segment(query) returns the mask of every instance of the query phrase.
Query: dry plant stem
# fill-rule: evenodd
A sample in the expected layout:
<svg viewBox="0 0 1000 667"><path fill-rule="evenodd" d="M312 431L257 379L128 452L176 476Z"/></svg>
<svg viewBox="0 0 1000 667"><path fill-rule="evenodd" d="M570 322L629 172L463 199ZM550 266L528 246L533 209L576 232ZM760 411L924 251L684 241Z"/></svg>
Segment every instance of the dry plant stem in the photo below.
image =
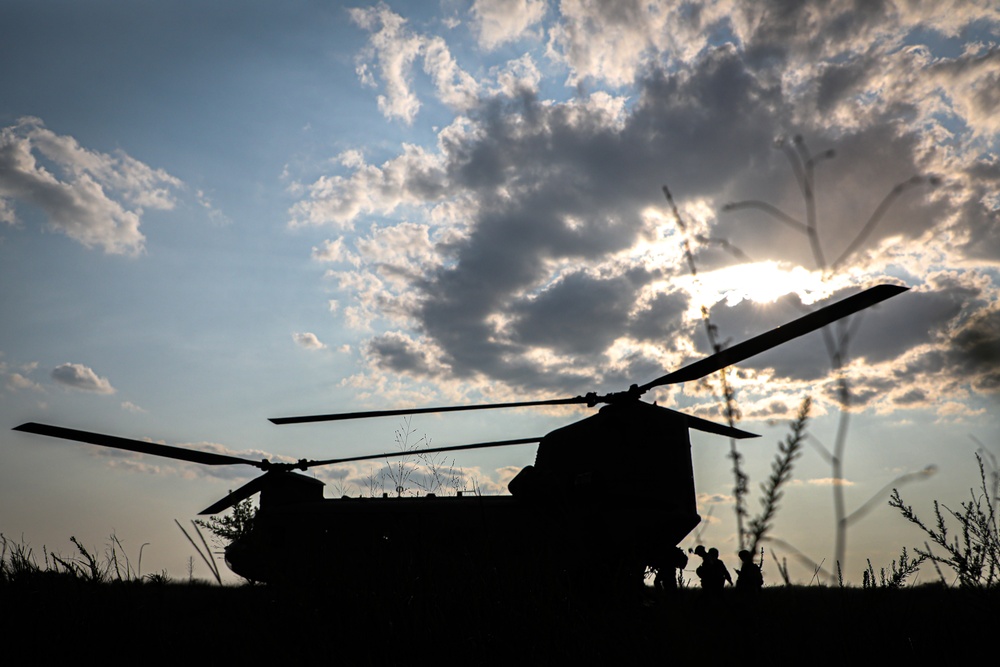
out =
<svg viewBox="0 0 1000 667"><path fill-rule="evenodd" d="M861 519L877 506L881 506L881 502L885 495L893 489L899 487L912 481L919 481L927 478L937 473L937 467L933 465L929 465L920 471L907 473L899 476L884 486L853 512L845 518L845 527L849 528L851 524Z"/></svg>
<svg viewBox="0 0 1000 667"><path fill-rule="evenodd" d="M835 519L835 562L838 567L846 567L846 536L845 519L846 515L844 495L842 486L844 453L849 422L849 387L842 375L838 382L838 392L841 402L841 407L832 460L832 470ZM785 152L797 176L806 210L806 225L810 246L817 266L825 276L827 268L819 237L814 182L814 168L816 160L812 158L805 143L800 137L795 137L794 151L784 145ZM835 344L828 329L824 329L824 336L833 370L841 374L843 360L846 356L846 346L848 341L845 336L841 336L841 345ZM833 158L833 152L828 150L821 158Z"/></svg>
<svg viewBox="0 0 1000 667"><path fill-rule="evenodd" d="M832 461L833 492L836 523L835 562L846 567L846 545L847 541L846 514L843 480L843 463L849 420L848 410L850 399L849 389L845 380L840 379L840 391L841 405Z"/></svg>
<svg viewBox="0 0 1000 667"><path fill-rule="evenodd" d="M771 549L771 554L776 564L777 568L785 586L790 586L791 582L788 570L787 558L783 558L780 562L774 551Z"/></svg>
<svg viewBox="0 0 1000 667"><path fill-rule="evenodd" d="M738 540L741 551L745 546L745 535L744 520L747 515L746 504L746 496L748 492L748 478L742 468L742 456L738 450L735 439L731 438L729 458L733 461L733 471L735 483L733 491L734 499L734 510L736 515ZM692 276L697 279L697 267L688 238L689 231L679 211L668 187L664 185L662 190L670 206L676 223L683 234L682 245L685 258ZM725 369L719 371L727 421L732 428L740 418L738 406L735 399L735 392L728 380ZM707 307L701 306L702 319L711 348L716 353L723 349L723 344L717 339L718 329L711 321Z"/></svg>
<svg viewBox="0 0 1000 667"><path fill-rule="evenodd" d="M983 459L983 463L990 470L991 488L992 492L990 496L995 501L1000 502L1000 465L997 458L991 450L980 440L974 436L969 437L979 446L978 453Z"/></svg>
<svg viewBox="0 0 1000 667"><path fill-rule="evenodd" d="M916 176L896 185L877 206L860 231L830 266L827 262L819 232L814 169L819 162L836 157L833 149L812 155L801 136L796 136L791 144L783 141L778 145L787 157L803 199L805 218L804 223L767 202L755 200L727 204L723 209L730 211L748 208L758 209L770 214L773 218L806 235L817 268L826 279L862 246L894 202L907 187L927 181L936 185L936 179ZM837 323L837 334L830 328L821 329L833 373L837 376L837 391L839 402L839 417L833 450L828 459L831 466L835 520L835 562L838 568L845 567L848 522L863 515L859 511L848 517L843 485L845 452L850 421L851 398L849 385L843 373L850 343L862 318L858 317ZM752 538L754 546L765 536L771 518L765 508L764 523L751 527L749 533L743 529L746 512L747 477L742 469L742 459L735 442L731 439L729 456L733 462L735 507L740 547L745 547L745 538ZM697 278L697 267L688 237L691 233L681 216L668 187L662 188L683 237L682 245L685 258L692 276ZM727 419L732 427L739 418L734 392L723 370L720 375ZM707 308L702 307L702 317L713 351L719 351L724 346L717 340L718 328L710 321ZM725 240L699 238L700 242L718 245L738 258L749 259ZM796 453L801 445L801 438L793 431L797 443ZM765 525L764 532L755 535Z"/></svg>
<svg viewBox="0 0 1000 667"><path fill-rule="evenodd" d="M192 523L200 538L205 547L204 553L201 548L191 537L181 524L175 518L175 523L194 548L203 561L212 573L217 582L221 585L221 573L211 557L211 554L197 525L193 521Z"/></svg>
<svg viewBox="0 0 1000 667"><path fill-rule="evenodd" d="M832 265L828 265L820 238L816 204L815 167L819 162L835 157L834 151L828 150L816 156L811 154L802 137L796 135L791 146L785 141L779 145L787 158L800 189L805 211L805 223L774 206L762 201L752 200L727 204L723 209L729 211L750 208L761 210L790 227L806 234L816 266L826 278L832 271L841 267L864 243L901 193L909 186L925 182L937 185L937 179L916 176L897 184L882 200L858 233ZM836 339L828 327L821 330L830 360L831 369L838 375L838 395L840 402L840 411L834 447L830 460L832 474L835 517L835 563L843 567L846 556L848 518L842 482L844 473L844 461L850 418L850 388L842 373L850 341L861 317L853 317L854 327L846 321L838 323L839 335Z"/></svg>

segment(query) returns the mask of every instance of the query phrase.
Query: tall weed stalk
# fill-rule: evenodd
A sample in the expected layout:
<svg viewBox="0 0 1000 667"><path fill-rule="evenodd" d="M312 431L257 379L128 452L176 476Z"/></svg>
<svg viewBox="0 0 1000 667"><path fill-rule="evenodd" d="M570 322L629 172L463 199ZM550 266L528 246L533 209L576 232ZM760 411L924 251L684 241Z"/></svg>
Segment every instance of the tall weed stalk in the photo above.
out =
<svg viewBox="0 0 1000 667"><path fill-rule="evenodd" d="M825 278L830 278L857 253L899 196L908 188L923 183L938 184L937 179L915 176L894 186L873 211L861 229L832 262L827 260L827 254L820 239L820 226L817 210L815 171L820 163L835 157L835 151L829 150L813 155L800 135L791 142L779 141L776 147L784 152L800 190L805 218L799 219L764 201L750 200L726 204L723 211L754 209L765 213L775 220L803 234L806 238L816 266ZM835 525L835 563L843 567L846 558L847 530L851 517L860 518L860 514L847 515L843 486L844 464L852 401L852 394L844 370L849 357L850 343L863 316L859 314L821 329L831 369L836 379L836 396L839 409L838 423L832 452L824 452L831 466ZM765 523L751 523L749 530L744 530L746 512L747 479L735 441L731 441L729 457L733 462L735 508L739 541L742 549L749 538L755 546L762 537L753 538L774 516L766 510L760 517ZM697 269L687 229L668 189L663 188L679 227L684 235L682 243L685 257L692 275L697 276ZM724 371L720 374L725 412L732 425L740 413ZM724 239L695 238L703 244L719 246L741 261L752 261L747 255ZM702 308L704 324L714 351L721 349L717 328L710 321L707 308ZM792 437L801 440L793 427ZM787 461L789 475L792 462L790 457ZM769 492L765 486L765 503ZM779 450L779 461L784 454Z"/></svg>

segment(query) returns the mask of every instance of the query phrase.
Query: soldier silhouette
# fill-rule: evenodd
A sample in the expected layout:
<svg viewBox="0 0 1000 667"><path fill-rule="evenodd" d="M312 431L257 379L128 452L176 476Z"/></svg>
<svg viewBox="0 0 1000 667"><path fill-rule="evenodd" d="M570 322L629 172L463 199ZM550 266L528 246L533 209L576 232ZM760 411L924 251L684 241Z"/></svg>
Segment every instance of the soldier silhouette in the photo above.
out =
<svg viewBox="0 0 1000 667"><path fill-rule="evenodd" d="M736 588L741 591L748 593L753 593L760 590L763 584L762 572L760 566L754 563L753 554L746 550L741 550L738 555L741 562L741 569L737 570L737 576Z"/></svg>
<svg viewBox="0 0 1000 667"><path fill-rule="evenodd" d="M688 564L688 558L680 547L675 547L664 555L662 560L655 566L656 574L654 578L654 588L659 591L664 591L669 592L677 589L677 571L682 570Z"/></svg>
<svg viewBox="0 0 1000 667"><path fill-rule="evenodd" d="M701 581L702 588L708 591L721 591L725 586L726 582L733 583L729 571L719 557L719 551L714 547L706 551L703 545L699 545L695 550L695 554L701 556L703 563L695 570Z"/></svg>

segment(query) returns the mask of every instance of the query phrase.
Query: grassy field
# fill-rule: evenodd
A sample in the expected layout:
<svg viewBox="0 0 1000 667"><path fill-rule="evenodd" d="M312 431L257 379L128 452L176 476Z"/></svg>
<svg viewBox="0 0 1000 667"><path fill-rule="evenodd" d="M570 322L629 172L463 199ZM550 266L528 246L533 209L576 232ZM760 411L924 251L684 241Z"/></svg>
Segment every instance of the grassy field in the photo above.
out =
<svg viewBox="0 0 1000 667"><path fill-rule="evenodd" d="M103 655L117 660L258 659L285 656L339 661L343 664L491 664L517 662L538 664L567 659L596 665L613 660L648 661L674 658L717 661L802 660L823 664L853 661L863 656L925 662L977 655L982 650L995 660L1000 619L1000 589L973 590L930 586L896 589L801 587L768 587L750 600L731 589L713 598L694 587L666 597L647 589L611 599L592 596L586 591L499 591L489 599L464 594L460 587L425 591L413 586L402 596L359 583L346 590L213 585L149 580L94 582L63 573L37 572L31 576L7 577L0 586L8 648L21 645L45 659Z"/></svg>

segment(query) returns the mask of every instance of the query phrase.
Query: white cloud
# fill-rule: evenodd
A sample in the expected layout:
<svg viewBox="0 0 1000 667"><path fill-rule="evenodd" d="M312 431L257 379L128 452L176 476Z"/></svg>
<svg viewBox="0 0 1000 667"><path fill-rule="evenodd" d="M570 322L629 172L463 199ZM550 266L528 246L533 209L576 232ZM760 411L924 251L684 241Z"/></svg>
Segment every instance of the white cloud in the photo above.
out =
<svg viewBox="0 0 1000 667"><path fill-rule="evenodd" d="M351 160L354 170L350 176L323 176L309 186L307 199L296 204L291 210L290 226L330 224L344 229L349 228L358 216L370 213L390 213L403 204L424 202L429 198L437 198L447 183L447 174L441 169L440 158L418 146L405 145L402 154L378 166L366 164L359 153L351 153Z"/></svg>
<svg viewBox="0 0 1000 667"><path fill-rule="evenodd" d="M384 92L377 97L378 108L387 118L400 120L411 125L422 105L412 87L413 68L418 58L422 60L424 72L432 79L438 99L445 104L461 112L477 105L481 92L480 82L458 65L444 39L440 37L417 34L408 28L406 19L395 13L383 2L375 7L349 10L353 21L371 34L367 45L358 58L357 73L363 85L382 88Z"/></svg>
<svg viewBox="0 0 1000 667"><path fill-rule="evenodd" d="M941 88L951 101L958 116L964 119L976 135L983 136L994 135L1000 131L1000 46L980 55L965 56L957 59L938 63L930 67L930 79Z"/></svg>
<svg viewBox="0 0 1000 667"><path fill-rule="evenodd" d="M371 66L365 59L373 60L385 89L385 94L378 96L378 107L387 118L397 118L408 124L412 122L420 107L420 103L410 86L412 66L423 45L423 39L405 28L406 20L389 9L383 2L376 7L350 9L350 16L358 25L372 33L364 58L359 60L357 71L361 81L367 85L376 86Z"/></svg>
<svg viewBox="0 0 1000 667"><path fill-rule="evenodd" d="M325 349L327 346L319 340L317 336L313 333L307 332L302 333L293 333L292 336L294 341L301 347L308 350L316 350Z"/></svg>
<svg viewBox="0 0 1000 667"><path fill-rule="evenodd" d="M855 484L849 480L840 478L815 478L807 481L808 484L818 486L854 486Z"/></svg>
<svg viewBox="0 0 1000 667"><path fill-rule="evenodd" d="M540 22L546 13L546 0L476 0L471 8L480 45L488 50L492 50L505 43L517 40L523 37L525 33Z"/></svg>
<svg viewBox="0 0 1000 667"><path fill-rule="evenodd" d="M13 202L0 198L0 222L1 222L11 225L17 224L17 217L14 209Z"/></svg>
<svg viewBox="0 0 1000 667"><path fill-rule="evenodd" d="M51 374L52 379L59 384L68 388L102 394L112 394L117 391L110 383L108 379L97 375L92 369L81 364L73 363L65 363L56 367Z"/></svg>
<svg viewBox="0 0 1000 667"><path fill-rule="evenodd" d="M344 261L350 254L343 248L343 237L336 238L338 239L324 241L322 247L313 247L311 256L313 260L324 262L337 262Z"/></svg>
<svg viewBox="0 0 1000 667"><path fill-rule="evenodd" d="M713 494L703 493L697 493L697 501L699 505L731 504L734 502L734 498L730 495L717 493Z"/></svg>
<svg viewBox="0 0 1000 667"><path fill-rule="evenodd" d="M122 152L110 155L82 148L73 137L56 134L47 129L38 118L23 118L15 125L0 129L0 217L8 222L13 220L13 203L27 204L42 210L48 218L48 225L88 247L98 246L111 254L138 253L143 249L144 237L139 229L144 208L169 209L175 205L174 191L181 186L181 181L161 170L154 169Z"/></svg>
<svg viewBox="0 0 1000 667"><path fill-rule="evenodd" d="M43 387L28 377L38 366L38 362L32 362L20 365L17 370L13 370L7 362L3 360L4 354L0 351L0 379L2 379L5 387L8 391L13 392L28 390L44 392Z"/></svg>
<svg viewBox="0 0 1000 667"><path fill-rule="evenodd" d="M651 64L668 64L674 61L689 63L708 45L709 28L731 10L721 2L685 3L652 3L641 0L621 0L613 3L600 0L564 0L560 5L559 22L549 30L549 57L568 66L570 70L569 85L575 85L588 78L618 86L631 84L642 69Z"/></svg>
<svg viewBox="0 0 1000 667"><path fill-rule="evenodd" d="M465 111L475 106L478 100L480 89L479 83L473 77L458 66L444 40L438 37L426 39L422 50L425 72L430 75L435 84L439 100L459 111Z"/></svg>
<svg viewBox="0 0 1000 667"><path fill-rule="evenodd" d="M541 74L536 64L528 53L517 59L510 61L494 73L496 80L496 86L491 92L496 95L500 95L508 97L514 97L525 92L536 93L541 79Z"/></svg>
<svg viewBox="0 0 1000 667"><path fill-rule="evenodd" d="M25 390L43 391L42 387L37 383L33 381L21 374L16 372L13 372L7 375L6 384L7 388L12 391Z"/></svg>
<svg viewBox="0 0 1000 667"><path fill-rule="evenodd" d="M212 223L222 226L231 224L233 221L220 210L214 206L210 198L201 190L196 190L196 199L199 205L206 210L209 218Z"/></svg>
<svg viewBox="0 0 1000 667"><path fill-rule="evenodd" d="M138 414L144 414L148 411L141 407L129 401L125 401L121 403L121 408L126 411Z"/></svg>

